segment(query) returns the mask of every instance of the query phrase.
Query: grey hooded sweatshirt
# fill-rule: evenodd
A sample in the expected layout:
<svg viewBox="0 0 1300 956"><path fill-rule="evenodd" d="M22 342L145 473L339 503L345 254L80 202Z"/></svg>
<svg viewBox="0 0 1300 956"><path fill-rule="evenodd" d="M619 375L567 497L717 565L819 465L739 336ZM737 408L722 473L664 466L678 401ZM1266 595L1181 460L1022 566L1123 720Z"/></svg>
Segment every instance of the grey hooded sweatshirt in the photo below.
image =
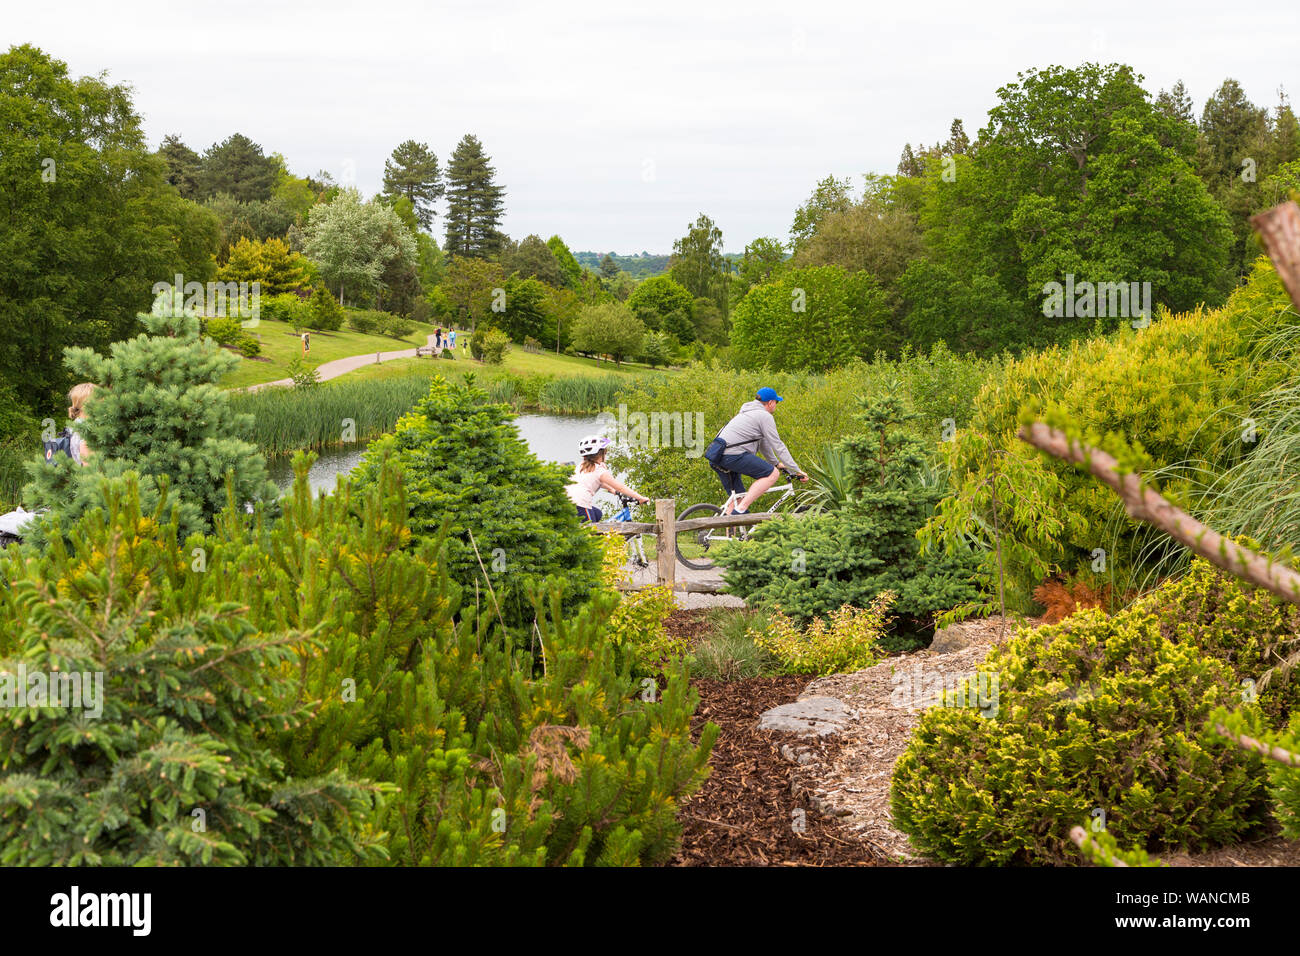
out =
<svg viewBox="0 0 1300 956"><path fill-rule="evenodd" d="M727 445L723 455L742 454L747 451L760 453L770 461L778 461L793 474L801 474L802 470L794 461L778 433L773 416L759 400L751 400L742 405L737 415L733 417L718 435Z"/></svg>

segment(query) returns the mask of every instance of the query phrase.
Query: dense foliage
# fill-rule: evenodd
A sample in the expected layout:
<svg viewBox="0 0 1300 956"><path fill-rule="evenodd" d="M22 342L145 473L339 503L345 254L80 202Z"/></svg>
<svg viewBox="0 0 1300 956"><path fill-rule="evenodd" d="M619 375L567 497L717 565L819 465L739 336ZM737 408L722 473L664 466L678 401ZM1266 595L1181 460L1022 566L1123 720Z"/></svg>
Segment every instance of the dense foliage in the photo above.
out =
<svg viewBox="0 0 1300 956"><path fill-rule="evenodd" d="M1069 830L1104 815L1104 827L1122 846L1204 848L1233 842L1260 828L1267 814L1259 758L1223 742L1206 723L1212 711L1243 700L1238 678L1227 664L1202 654L1193 644L1175 643L1162 635L1160 616L1139 608L1108 617L1096 608L1020 636L992 652L976 678L954 690L944 706L928 709L893 774L892 818L919 849L943 861L962 864L1067 863L1078 859L1067 847ZM973 698L994 704L981 711L970 705Z"/></svg>

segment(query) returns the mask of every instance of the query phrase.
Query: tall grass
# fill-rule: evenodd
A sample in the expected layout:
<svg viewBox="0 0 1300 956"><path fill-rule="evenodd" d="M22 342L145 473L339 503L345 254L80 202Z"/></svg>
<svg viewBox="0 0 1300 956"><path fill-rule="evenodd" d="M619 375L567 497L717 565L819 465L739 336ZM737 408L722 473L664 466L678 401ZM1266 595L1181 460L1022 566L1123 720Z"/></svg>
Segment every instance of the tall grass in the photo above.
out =
<svg viewBox="0 0 1300 956"><path fill-rule="evenodd" d="M538 394L537 406L541 411L561 414L576 414L595 413L616 406L621 390L626 383L613 375L596 375L592 376L574 376L552 379L543 384Z"/></svg>
<svg viewBox="0 0 1300 956"><path fill-rule="evenodd" d="M342 443L348 423L353 430L352 439L363 441L392 430L398 419L428 393L434 371L390 379L349 381L345 378L310 389L269 388L254 392L242 392L231 395L231 402L237 412L253 415L253 431L248 437L266 455L284 454L300 449L318 449Z"/></svg>

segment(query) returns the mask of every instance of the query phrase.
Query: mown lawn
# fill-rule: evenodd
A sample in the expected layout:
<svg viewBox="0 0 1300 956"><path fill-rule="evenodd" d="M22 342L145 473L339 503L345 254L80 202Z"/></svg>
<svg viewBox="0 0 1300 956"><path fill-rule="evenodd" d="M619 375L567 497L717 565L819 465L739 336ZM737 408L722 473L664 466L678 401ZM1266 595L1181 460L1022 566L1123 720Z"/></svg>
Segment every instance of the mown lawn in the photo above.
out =
<svg viewBox="0 0 1300 956"><path fill-rule="evenodd" d="M258 358L244 359L222 382L223 386L240 387L288 377L288 363L301 354L301 340L288 323L262 319L257 327L246 331L260 340L262 351ZM424 345L436 326L415 322L416 329L410 335L402 339L386 336L360 334L345 327L336 332L311 331L309 362L314 365L359 354L396 351Z"/></svg>

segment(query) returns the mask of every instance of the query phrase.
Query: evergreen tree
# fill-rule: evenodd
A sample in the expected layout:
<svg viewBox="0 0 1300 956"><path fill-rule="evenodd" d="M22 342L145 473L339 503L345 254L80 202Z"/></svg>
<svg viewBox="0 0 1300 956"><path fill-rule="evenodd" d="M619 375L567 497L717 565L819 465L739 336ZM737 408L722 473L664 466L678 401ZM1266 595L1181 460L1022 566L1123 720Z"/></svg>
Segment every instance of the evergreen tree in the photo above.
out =
<svg viewBox="0 0 1300 956"><path fill-rule="evenodd" d="M261 146L242 134L235 133L219 144L214 144L205 152L199 182L200 193L205 199L225 192L240 202L269 201L279 173L279 163L272 157L264 156Z"/></svg>
<svg viewBox="0 0 1300 956"><path fill-rule="evenodd" d="M206 539L184 539L166 493L144 508L138 478L105 479L104 507L62 527L76 546L67 549L58 537L43 555L13 548L3 559L6 599L0 602L0 672L47 675L51 693L58 682L72 697L46 707L32 696L8 702L0 729L0 841L7 865L343 865L382 861L371 821L377 787L357 784L333 769L295 778L275 751L274 738L311 719L318 700L294 694L299 663L319 656L313 640L291 625L261 632L244 613L249 604L213 601L207 568L195 565ZM171 368L155 367L155 377L166 378Z"/></svg>
<svg viewBox="0 0 1300 956"><path fill-rule="evenodd" d="M201 334L199 317L184 307L181 293L170 291L160 294L151 313L137 316L149 332L112 345L108 357L87 348L67 348L64 361L77 376L98 385L76 430L94 452L85 467L59 456L51 465L39 460L28 468L33 479L24 496L52 509L36 530L39 539L56 517L65 529L89 509L104 506L102 478L133 471L141 475L140 492L145 509L152 510L162 486L168 487L183 535L208 530L213 516L227 505L227 483L236 503L278 501L278 487L267 477L265 461L256 446L240 437L251 428L252 416L236 414L218 381L241 361Z"/></svg>
<svg viewBox="0 0 1300 956"><path fill-rule="evenodd" d="M187 199L193 199L197 196L202 168L202 158L175 135L168 135L163 139L158 152L166 164L166 181L176 187L182 196Z"/></svg>
<svg viewBox="0 0 1300 956"><path fill-rule="evenodd" d="M963 155L968 153L970 145L969 138L965 132L963 123L960 118L954 118L950 127L950 136L943 149L945 155Z"/></svg>
<svg viewBox="0 0 1300 956"><path fill-rule="evenodd" d="M684 237L674 242L672 263L669 270L672 278L698 298L703 297L714 301L725 316L731 267L723 252L721 231L708 216L701 214Z"/></svg>
<svg viewBox="0 0 1300 956"><path fill-rule="evenodd" d="M495 172L479 140L470 133L463 137L453 154L447 172L447 195L448 203L445 252L449 255L486 258L499 252L504 238L498 227L503 213L504 188L494 182Z"/></svg>
<svg viewBox="0 0 1300 956"><path fill-rule="evenodd" d="M1172 119L1184 124L1194 124L1195 120L1192 101L1186 90L1183 80L1179 79L1168 92L1163 90L1156 96L1155 103L1156 107Z"/></svg>
<svg viewBox="0 0 1300 956"><path fill-rule="evenodd" d="M436 156L426 144L408 140L397 146L389 159L385 161L383 188L384 195L390 198L404 195L411 203L417 220L424 229L430 229L436 214L434 204L444 193L439 164Z"/></svg>
<svg viewBox="0 0 1300 956"><path fill-rule="evenodd" d="M582 277L583 271L581 266L563 241L557 234L547 240L547 245L555 257L561 269L565 286L570 289L577 291L582 287Z"/></svg>

